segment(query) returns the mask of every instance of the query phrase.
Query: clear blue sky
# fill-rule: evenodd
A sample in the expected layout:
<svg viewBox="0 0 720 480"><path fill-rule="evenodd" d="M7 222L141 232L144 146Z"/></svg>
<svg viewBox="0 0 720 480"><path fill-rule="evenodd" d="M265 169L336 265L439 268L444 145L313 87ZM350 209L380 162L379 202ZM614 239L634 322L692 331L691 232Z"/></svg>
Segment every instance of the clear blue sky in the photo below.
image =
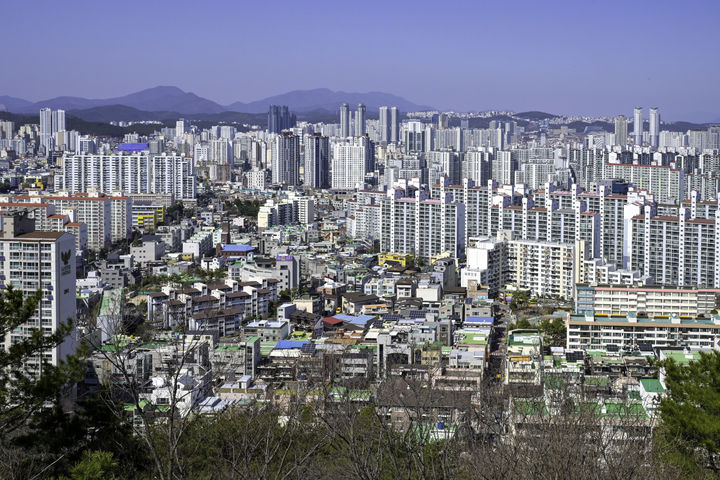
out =
<svg viewBox="0 0 720 480"><path fill-rule="evenodd" d="M440 108L462 110L507 109L607 115L630 114L635 105L660 107L664 119L720 120L720 0L652 1L477 1L250 1L42 1L6 0L0 4L4 43L0 93L36 101L64 94L94 98L116 96L158 85L174 85L223 104L239 100L250 101L291 90L321 87L347 91L385 91Z"/></svg>

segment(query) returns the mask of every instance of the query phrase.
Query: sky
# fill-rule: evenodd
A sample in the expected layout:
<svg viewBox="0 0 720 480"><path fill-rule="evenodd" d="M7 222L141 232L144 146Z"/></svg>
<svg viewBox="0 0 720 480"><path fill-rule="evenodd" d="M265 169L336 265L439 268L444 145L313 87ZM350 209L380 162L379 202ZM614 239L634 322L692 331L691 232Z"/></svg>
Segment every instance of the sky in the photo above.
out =
<svg viewBox="0 0 720 480"><path fill-rule="evenodd" d="M461 111L498 110L540 110L558 114L631 115L633 106L659 107L664 120L720 121L720 0L650 1L519 0L429 1L420 0L246 1L124 0L120 2L74 0L69 2L5 0L0 5L5 45L0 72L0 94L37 101L63 95L102 98L118 96L159 85L173 85L222 104L251 101L297 89L324 88L354 92L383 91L441 109Z"/></svg>

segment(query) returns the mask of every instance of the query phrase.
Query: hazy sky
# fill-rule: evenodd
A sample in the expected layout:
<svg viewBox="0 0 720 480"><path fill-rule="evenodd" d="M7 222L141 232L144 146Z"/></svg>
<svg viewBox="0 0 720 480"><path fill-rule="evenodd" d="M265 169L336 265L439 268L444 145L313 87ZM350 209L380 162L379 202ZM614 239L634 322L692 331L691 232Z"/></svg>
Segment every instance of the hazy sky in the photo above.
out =
<svg viewBox="0 0 720 480"><path fill-rule="evenodd" d="M664 119L720 120L720 0L650 1L520 1L504 0L455 2L451 1L226 1L48 1L4 0L0 5L4 44L0 74L0 93L36 101L64 94L96 98L122 95L157 85L174 85L223 104L235 101L250 101L291 90L322 87L348 91L385 91L440 108L466 111L487 109L540 110L558 113L629 115L635 105L660 107Z"/></svg>

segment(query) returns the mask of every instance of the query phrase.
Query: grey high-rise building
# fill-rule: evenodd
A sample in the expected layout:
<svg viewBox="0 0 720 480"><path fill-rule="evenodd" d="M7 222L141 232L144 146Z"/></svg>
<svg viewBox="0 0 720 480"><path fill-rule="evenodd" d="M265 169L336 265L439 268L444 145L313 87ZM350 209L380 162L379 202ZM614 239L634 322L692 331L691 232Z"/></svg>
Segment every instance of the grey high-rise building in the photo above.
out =
<svg viewBox="0 0 720 480"><path fill-rule="evenodd" d="M300 147L299 137L289 132L284 132L275 139L275 143L272 148L272 184L297 185L299 181Z"/></svg>
<svg viewBox="0 0 720 480"><path fill-rule="evenodd" d="M305 159L304 164L304 185L313 188L329 188L330 184L329 165L329 138L318 133L305 137L304 150Z"/></svg>
<svg viewBox="0 0 720 480"><path fill-rule="evenodd" d="M397 143L399 140L399 127L400 115L397 107L392 106L390 110L390 143Z"/></svg>
<svg viewBox="0 0 720 480"><path fill-rule="evenodd" d="M623 146L627 145L628 123L627 119L624 115L620 115L615 118L614 126L615 140L615 144Z"/></svg>
<svg viewBox="0 0 720 480"><path fill-rule="evenodd" d="M390 136L390 120L388 108L387 106L380 106L379 109L379 118L378 127L379 133L378 138L380 142L384 144L388 143Z"/></svg>
<svg viewBox="0 0 720 480"><path fill-rule="evenodd" d="M350 136L350 112L348 103L343 103L340 108L340 137L346 138Z"/></svg>
<svg viewBox="0 0 720 480"><path fill-rule="evenodd" d="M295 114L290 112L287 106L270 105L268 113L268 131L272 133L280 133L284 130L292 128L296 125L296 118Z"/></svg>
<svg viewBox="0 0 720 480"><path fill-rule="evenodd" d="M642 145L643 129L643 111L642 107L635 107L634 112L633 131L634 143L637 145Z"/></svg>
<svg viewBox="0 0 720 480"><path fill-rule="evenodd" d="M52 112L51 116L52 128L52 135L60 131L66 131L65 124L65 110L56 110Z"/></svg>
<svg viewBox="0 0 720 480"><path fill-rule="evenodd" d="M355 136L364 136L366 132L366 122L365 124L366 116L366 108L364 104L359 104L356 111L355 116Z"/></svg>
<svg viewBox="0 0 720 480"><path fill-rule="evenodd" d="M659 144L659 138L660 116L659 111L657 107L651 107L649 115L649 139L651 147L657 148Z"/></svg>
<svg viewBox="0 0 720 480"><path fill-rule="evenodd" d="M44 148L45 153L48 153L52 148L53 141L52 130L52 110L49 108L42 108L40 111L40 122L39 129L40 143Z"/></svg>

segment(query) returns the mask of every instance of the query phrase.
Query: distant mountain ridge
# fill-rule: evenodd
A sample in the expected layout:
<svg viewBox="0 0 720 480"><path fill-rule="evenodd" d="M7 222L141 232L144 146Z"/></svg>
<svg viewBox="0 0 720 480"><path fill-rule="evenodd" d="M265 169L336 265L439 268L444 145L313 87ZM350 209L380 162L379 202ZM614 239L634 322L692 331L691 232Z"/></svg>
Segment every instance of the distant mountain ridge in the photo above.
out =
<svg viewBox="0 0 720 480"><path fill-rule="evenodd" d="M297 90L247 103L237 102L225 106L174 86L159 86L122 96L104 99L89 99L80 97L62 96L36 102L9 96L0 96L0 105L4 106L5 110L17 113L37 113L42 108L63 109L67 111L86 111L103 107L128 107L144 112L175 112L182 115L213 114L224 112L265 113L271 104L289 105L290 109L299 113L326 110L330 112L337 111L343 102L348 102L353 110L359 102L365 104L368 111L377 111L380 105L396 106L402 111L432 110L431 107L416 104L396 95L380 92L354 93L335 91L324 88L308 90Z"/></svg>
<svg viewBox="0 0 720 480"><path fill-rule="evenodd" d="M320 110L337 111L342 103L348 103L351 109L355 109L357 105L363 103L368 111L377 111L380 106L397 106L402 112L434 110L434 108L429 106L416 104L396 95L380 92L355 93L351 92L335 91L325 88L307 90L296 90L248 103L236 102L228 106L228 110L252 113L261 113L267 111L269 105L273 104L280 105L287 105L292 110L298 112L307 112Z"/></svg>

